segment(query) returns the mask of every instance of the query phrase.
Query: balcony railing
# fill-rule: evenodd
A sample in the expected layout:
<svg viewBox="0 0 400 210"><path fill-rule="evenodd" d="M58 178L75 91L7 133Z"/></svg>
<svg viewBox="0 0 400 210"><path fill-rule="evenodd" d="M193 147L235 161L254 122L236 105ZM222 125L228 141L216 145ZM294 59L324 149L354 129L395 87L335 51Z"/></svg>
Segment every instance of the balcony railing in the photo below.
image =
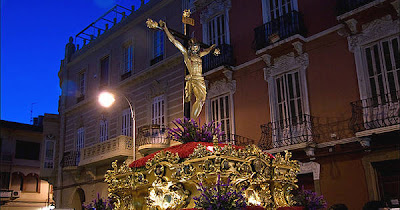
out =
<svg viewBox="0 0 400 210"><path fill-rule="evenodd" d="M164 126L157 125L153 124L154 125L147 125L143 126L138 129L138 134L136 140L136 145L138 146L138 150L143 154L149 154L165 148L169 147L170 143L170 139L167 138L167 128Z"/></svg>
<svg viewBox="0 0 400 210"><path fill-rule="evenodd" d="M276 148L313 141L314 134L313 131L313 117L309 115L301 115L296 117L280 120L275 122L271 122L267 124L261 125L262 135L259 143L259 147L263 149L269 149Z"/></svg>
<svg viewBox="0 0 400 210"><path fill-rule="evenodd" d="M244 147L248 145L255 144L256 144L256 141L252 139L235 134L230 134L228 135L223 135L222 137L222 141L219 143L230 143L237 146L244 146Z"/></svg>
<svg viewBox="0 0 400 210"><path fill-rule="evenodd" d="M118 136L118 137L102 142L93 145L82 149L81 150L82 155L79 164L80 166L89 164L107 162L110 160L113 160L126 157L133 156L133 142L131 137L125 136Z"/></svg>
<svg viewBox="0 0 400 210"><path fill-rule="evenodd" d="M223 44L217 47L220 51L220 55L216 56L211 53L207 55L202 58L203 69L203 73L205 73L215 68L225 65L233 66L234 65L233 48L231 45L225 44Z"/></svg>
<svg viewBox="0 0 400 210"><path fill-rule="evenodd" d="M400 125L400 91L390 93L373 97L367 99L356 101L351 103L352 108L352 112L351 127L354 132L358 132L366 130L381 128L396 125Z"/></svg>
<svg viewBox="0 0 400 210"><path fill-rule="evenodd" d="M61 162L61 166L62 168L69 167L73 167L78 166L80 157L80 152L78 151L69 151L64 153L63 158Z"/></svg>
<svg viewBox="0 0 400 210"><path fill-rule="evenodd" d="M297 34L304 36L306 35L306 29L303 21L303 17L300 12L293 11L289 13L279 17L258 27L254 29L255 31L255 43L256 51L263 48L279 40L281 40Z"/></svg>
<svg viewBox="0 0 400 210"><path fill-rule="evenodd" d="M367 4L375 0L337 0L337 14L340 15L341 15L348 12L353 10L359 7Z"/></svg>

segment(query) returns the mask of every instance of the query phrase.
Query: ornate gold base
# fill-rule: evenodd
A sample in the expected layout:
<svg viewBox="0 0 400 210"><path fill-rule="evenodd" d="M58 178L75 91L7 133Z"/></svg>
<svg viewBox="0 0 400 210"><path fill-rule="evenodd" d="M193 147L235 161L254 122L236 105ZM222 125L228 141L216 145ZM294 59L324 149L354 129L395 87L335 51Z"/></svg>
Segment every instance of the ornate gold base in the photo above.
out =
<svg viewBox="0 0 400 210"><path fill-rule="evenodd" d="M257 205L272 209L293 205L291 190L297 188L297 183L296 173L300 170L297 161L291 160L291 153L286 151L284 156L278 154L274 157L264 152L255 145L251 145L244 148L240 148L230 145L219 145L207 143L198 143L192 154L187 158L180 158L178 154L167 151L161 151L155 155L153 159L148 160L145 167L139 168L132 168L124 164L118 167L116 162L112 163L113 170L109 170L105 176L105 180L108 184L109 196L115 200L115 209L170 209L191 208L195 206L192 197L200 195L197 187L199 182L211 184L215 183L218 175L223 179L230 178L232 184L239 189L245 189L243 192L249 205Z"/></svg>

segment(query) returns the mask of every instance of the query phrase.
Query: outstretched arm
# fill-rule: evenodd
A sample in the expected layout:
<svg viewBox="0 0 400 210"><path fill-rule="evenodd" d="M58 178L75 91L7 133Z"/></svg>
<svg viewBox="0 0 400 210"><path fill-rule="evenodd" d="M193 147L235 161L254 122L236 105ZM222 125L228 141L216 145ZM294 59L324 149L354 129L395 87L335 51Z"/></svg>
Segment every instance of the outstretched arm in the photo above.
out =
<svg viewBox="0 0 400 210"><path fill-rule="evenodd" d="M167 27L165 22L161 20L160 21L160 26L164 31L166 34L168 38L181 52L186 58L187 54L187 50L180 42L176 40L174 36L172 35Z"/></svg>
<svg viewBox="0 0 400 210"><path fill-rule="evenodd" d="M208 48L205 49L200 52L200 57L202 57L208 54L214 49L215 49L216 45L214 44L212 45Z"/></svg>

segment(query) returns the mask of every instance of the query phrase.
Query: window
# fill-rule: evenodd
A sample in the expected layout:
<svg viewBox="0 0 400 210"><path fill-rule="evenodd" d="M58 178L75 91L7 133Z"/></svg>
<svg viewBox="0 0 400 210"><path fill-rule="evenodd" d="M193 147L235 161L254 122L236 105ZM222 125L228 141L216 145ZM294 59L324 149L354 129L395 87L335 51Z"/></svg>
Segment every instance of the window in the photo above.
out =
<svg viewBox="0 0 400 210"><path fill-rule="evenodd" d="M130 43L130 45L125 46L123 50L124 61L123 68L123 74L130 72L133 70L133 47Z"/></svg>
<svg viewBox="0 0 400 210"><path fill-rule="evenodd" d="M279 17L292 12L293 10L297 10L297 0L263 0L264 21L265 22L269 22L274 19L279 18Z"/></svg>
<svg viewBox="0 0 400 210"><path fill-rule="evenodd" d="M44 168L54 168L54 164L55 148L55 141L51 140L46 140L45 143L45 151L44 164Z"/></svg>
<svg viewBox="0 0 400 210"><path fill-rule="evenodd" d="M84 127L80 127L79 129L78 127L77 133L76 150L78 152L80 152L81 149L84 148L85 144L85 132Z"/></svg>
<svg viewBox="0 0 400 210"><path fill-rule="evenodd" d="M211 45L212 44L220 45L226 43L226 30L224 14L222 14L215 17L208 21L206 29L207 39L207 43Z"/></svg>
<svg viewBox="0 0 400 210"><path fill-rule="evenodd" d="M230 109L231 111L230 104L230 99L229 95L225 95L217 97L216 97L210 100L211 104L211 118L217 125L221 123L221 131L223 131L228 138L230 138L231 132L231 123L232 125L230 114Z"/></svg>
<svg viewBox="0 0 400 210"><path fill-rule="evenodd" d="M35 160L39 160L40 148L40 143L30 142L16 140L16 149L15 158L20 159Z"/></svg>
<svg viewBox="0 0 400 210"><path fill-rule="evenodd" d="M377 42L365 47L364 52L364 57L368 74L369 88L369 95L373 98L375 106L378 104L383 104L389 102L393 102L397 101L400 96L400 65L399 42L399 37L392 37L387 39Z"/></svg>
<svg viewBox="0 0 400 210"><path fill-rule="evenodd" d="M7 190L9 189L10 179L10 173L8 172L1 172L0 175L1 188L0 189L4 189Z"/></svg>
<svg viewBox="0 0 400 210"><path fill-rule="evenodd" d="M156 96L153 100L152 107L152 121L151 119L152 124L156 124L162 126L166 125L165 124L165 107L164 96L162 95L157 97Z"/></svg>
<svg viewBox="0 0 400 210"><path fill-rule="evenodd" d="M159 30L153 32L153 54L152 59L150 64L152 65L162 60L163 59L164 49L164 32Z"/></svg>
<svg viewBox="0 0 400 210"><path fill-rule="evenodd" d="M301 88L299 77L299 72L291 72L276 77L275 81L276 83L277 98L278 116L278 122L282 122L281 125L282 127L286 123L292 123L294 124L301 123L302 118L300 117L303 115L302 106L301 91L300 86Z"/></svg>
<svg viewBox="0 0 400 210"><path fill-rule="evenodd" d="M106 58L101 59L100 64L100 86L106 86L108 85L109 77L109 56L104 57Z"/></svg>
<svg viewBox="0 0 400 210"><path fill-rule="evenodd" d="M85 88L86 84L85 79L86 75L85 71L82 71L79 75L79 88L80 94L81 96L85 95Z"/></svg>
<svg viewBox="0 0 400 210"><path fill-rule="evenodd" d="M122 115L122 126L121 135L130 136L132 136L132 118L130 108L123 110Z"/></svg>
<svg viewBox="0 0 400 210"><path fill-rule="evenodd" d="M108 123L107 119L102 119L100 122L100 142L104 142L104 141L108 140Z"/></svg>

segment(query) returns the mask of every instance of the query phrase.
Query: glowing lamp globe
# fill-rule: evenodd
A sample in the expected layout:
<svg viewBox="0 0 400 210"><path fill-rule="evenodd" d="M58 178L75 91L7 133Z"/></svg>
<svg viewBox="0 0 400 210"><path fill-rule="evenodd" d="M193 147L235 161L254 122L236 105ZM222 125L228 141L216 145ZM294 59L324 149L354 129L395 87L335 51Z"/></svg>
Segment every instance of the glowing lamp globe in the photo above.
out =
<svg viewBox="0 0 400 210"><path fill-rule="evenodd" d="M109 107L115 102L115 98L113 94L108 92L103 92L99 94L98 98L98 102L99 102L101 106L105 107Z"/></svg>

